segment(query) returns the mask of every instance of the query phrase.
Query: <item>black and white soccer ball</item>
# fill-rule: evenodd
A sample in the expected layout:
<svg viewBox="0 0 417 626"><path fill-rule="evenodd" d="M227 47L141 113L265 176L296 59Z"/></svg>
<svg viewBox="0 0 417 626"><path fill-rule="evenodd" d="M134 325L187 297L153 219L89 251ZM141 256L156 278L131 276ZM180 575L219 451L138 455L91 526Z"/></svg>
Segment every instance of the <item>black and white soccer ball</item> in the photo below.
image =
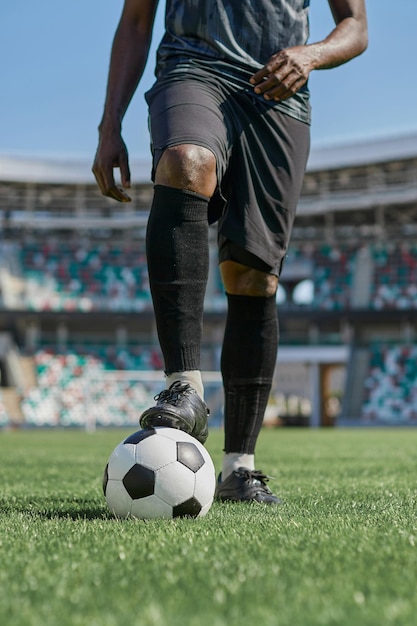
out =
<svg viewBox="0 0 417 626"><path fill-rule="evenodd" d="M186 517L202 517L208 512L213 502L215 487L215 469L211 458L207 450L198 440L179 430L163 427L159 427L136 431L116 447L110 456L104 472L103 481L103 490L109 509L119 518L131 517L144 519Z"/></svg>

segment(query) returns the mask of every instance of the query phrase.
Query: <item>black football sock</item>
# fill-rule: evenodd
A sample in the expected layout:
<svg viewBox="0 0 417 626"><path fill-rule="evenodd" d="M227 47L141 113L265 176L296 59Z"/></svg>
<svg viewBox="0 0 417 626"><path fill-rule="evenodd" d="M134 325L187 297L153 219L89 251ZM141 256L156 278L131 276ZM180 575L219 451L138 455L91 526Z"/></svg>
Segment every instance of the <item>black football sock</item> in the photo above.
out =
<svg viewBox="0 0 417 626"><path fill-rule="evenodd" d="M278 347L278 322L276 296L266 297L241 296L227 294L228 302L228 310L221 359L221 365L225 394L225 453L236 452L253 454L264 416L271 389Z"/></svg>
<svg viewBox="0 0 417 626"><path fill-rule="evenodd" d="M192 192L160 185L156 185L148 223L146 239L147 258L150 284L159 340L164 359L166 373L200 369L200 348L202 333L203 306L209 266L208 221L208 198Z"/></svg>

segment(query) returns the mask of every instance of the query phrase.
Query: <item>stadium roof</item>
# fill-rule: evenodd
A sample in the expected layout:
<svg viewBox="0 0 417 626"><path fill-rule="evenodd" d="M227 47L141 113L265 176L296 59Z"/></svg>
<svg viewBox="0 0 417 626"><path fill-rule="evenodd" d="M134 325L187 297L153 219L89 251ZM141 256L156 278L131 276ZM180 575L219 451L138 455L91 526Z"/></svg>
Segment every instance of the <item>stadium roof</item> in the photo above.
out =
<svg viewBox="0 0 417 626"><path fill-rule="evenodd" d="M91 171L92 159L61 158L11 155L0 155L0 180L12 182L25 182L57 184L95 184L95 180ZM133 182L142 184L150 182L151 163L150 159L132 159L130 165Z"/></svg>
<svg viewBox="0 0 417 626"><path fill-rule="evenodd" d="M411 133L406 135L392 136L388 138L371 139L341 144L336 144L313 148L311 152L308 164L308 170L313 171L324 169L337 169L350 166L358 166L368 164L408 159L417 157L417 133Z"/></svg>
<svg viewBox="0 0 417 626"><path fill-rule="evenodd" d="M417 133L412 134L338 144L313 147L308 164L308 171L314 171L328 169L337 169L350 166L358 166L366 164L417 157ZM9 155L0 155L0 180L14 182L26 182L60 184L94 184L94 178L91 169L91 159L62 158ZM150 183L151 157L143 159L132 159L130 164L133 182L139 184Z"/></svg>

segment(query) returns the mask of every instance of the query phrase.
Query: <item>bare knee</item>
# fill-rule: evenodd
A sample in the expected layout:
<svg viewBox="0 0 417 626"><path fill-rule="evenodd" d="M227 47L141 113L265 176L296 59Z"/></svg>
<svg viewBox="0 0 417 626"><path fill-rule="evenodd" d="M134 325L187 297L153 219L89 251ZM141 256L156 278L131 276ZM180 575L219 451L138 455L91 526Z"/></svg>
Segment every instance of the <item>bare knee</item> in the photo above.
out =
<svg viewBox="0 0 417 626"><path fill-rule="evenodd" d="M204 147L191 144L180 144L166 149L163 153L159 161L156 172L155 179L156 184L160 184L164 185L196 192L211 198L215 190L217 182L216 173L216 160L214 155L211 151Z"/></svg>
<svg viewBox="0 0 417 626"><path fill-rule="evenodd" d="M233 261L225 261L220 264L220 268L222 279L226 292L232 295L263 296L271 296L275 295L278 285L278 277L240 264Z"/></svg>

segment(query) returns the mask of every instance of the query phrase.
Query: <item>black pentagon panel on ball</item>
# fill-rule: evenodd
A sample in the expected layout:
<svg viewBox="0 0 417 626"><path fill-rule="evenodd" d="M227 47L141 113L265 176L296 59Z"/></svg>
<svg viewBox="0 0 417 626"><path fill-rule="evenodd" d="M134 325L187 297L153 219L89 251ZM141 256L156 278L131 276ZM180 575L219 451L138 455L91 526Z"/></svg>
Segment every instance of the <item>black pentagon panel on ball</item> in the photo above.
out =
<svg viewBox="0 0 417 626"><path fill-rule="evenodd" d="M202 508L201 503L195 498L193 497L179 505L173 507L173 512L172 514L173 518L180 517L193 517L193 518L197 517L200 512Z"/></svg>
<svg viewBox="0 0 417 626"><path fill-rule="evenodd" d="M136 463L125 475L122 481L125 488L130 497L135 500L149 496L154 493L155 479L155 475L153 471Z"/></svg>
<svg viewBox="0 0 417 626"><path fill-rule="evenodd" d="M106 492L108 480L108 463L107 463L104 470L102 482L102 485L104 496L106 495Z"/></svg>
<svg viewBox="0 0 417 626"><path fill-rule="evenodd" d="M196 445L191 442L177 442L177 460L195 473L204 465L205 461L203 456Z"/></svg>
<svg viewBox="0 0 417 626"><path fill-rule="evenodd" d="M155 429L151 428L148 429L136 431L123 441L124 444L137 444L147 438L151 436L156 434L156 433Z"/></svg>

